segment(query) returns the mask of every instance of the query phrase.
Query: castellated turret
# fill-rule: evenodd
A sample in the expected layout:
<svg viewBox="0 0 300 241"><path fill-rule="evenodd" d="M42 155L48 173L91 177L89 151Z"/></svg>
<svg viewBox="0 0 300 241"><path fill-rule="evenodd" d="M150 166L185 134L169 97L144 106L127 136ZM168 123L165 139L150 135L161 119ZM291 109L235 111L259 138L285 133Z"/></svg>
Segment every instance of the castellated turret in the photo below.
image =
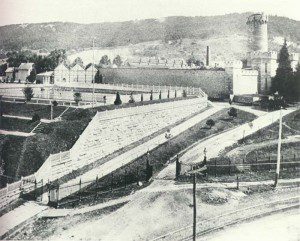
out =
<svg viewBox="0 0 300 241"><path fill-rule="evenodd" d="M268 16L263 13L258 13L256 14L250 15L247 20L248 29L249 33L248 44L248 51L268 52L268 31L267 26L268 20Z"/></svg>

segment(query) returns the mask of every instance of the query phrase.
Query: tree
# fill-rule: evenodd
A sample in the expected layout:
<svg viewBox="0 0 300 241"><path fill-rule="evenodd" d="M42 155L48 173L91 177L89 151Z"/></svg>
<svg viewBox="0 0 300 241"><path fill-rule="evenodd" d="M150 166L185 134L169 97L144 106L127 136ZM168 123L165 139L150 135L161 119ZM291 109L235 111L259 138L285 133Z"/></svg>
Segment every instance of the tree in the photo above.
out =
<svg viewBox="0 0 300 241"><path fill-rule="evenodd" d="M151 89L150 96L150 101L154 100L153 99L153 91Z"/></svg>
<svg viewBox="0 0 300 241"><path fill-rule="evenodd" d="M72 66L76 66L74 65L79 64L81 66L83 66L84 65L83 60L79 57L78 57L73 61Z"/></svg>
<svg viewBox="0 0 300 241"><path fill-rule="evenodd" d="M120 56L118 55L114 58L113 63L114 64L119 67L122 65L122 61Z"/></svg>
<svg viewBox="0 0 300 241"><path fill-rule="evenodd" d="M75 92L73 95L75 103L78 105L79 101L81 101L82 100L81 95L81 93L79 92Z"/></svg>
<svg viewBox="0 0 300 241"><path fill-rule="evenodd" d="M229 116L233 118L236 117L237 117L237 109L233 107L229 109L228 114Z"/></svg>
<svg viewBox="0 0 300 241"><path fill-rule="evenodd" d="M212 127L213 126L215 125L215 121L211 119L209 119L206 121L206 125L209 126L210 130Z"/></svg>
<svg viewBox="0 0 300 241"><path fill-rule="evenodd" d="M131 92L130 96L129 103L135 103L134 96L133 98L133 93Z"/></svg>
<svg viewBox="0 0 300 241"><path fill-rule="evenodd" d="M36 79L36 70L33 68L30 73L30 74L27 78L28 82L33 83Z"/></svg>
<svg viewBox="0 0 300 241"><path fill-rule="evenodd" d="M99 70L97 70L95 77L95 83L102 83L102 75L101 75Z"/></svg>
<svg viewBox="0 0 300 241"><path fill-rule="evenodd" d="M30 87L25 87L23 90L23 91L26 101L30 101L33 97L34 96L33 91L34 90Z"/></svg>
<svg viewBox="0 0 300 241"><path fill-rule="evenodd" d="M295 86L292 85L294 84L293 77L293 71L292 69L287 46L286 39L285 39L284 43L279 53L278 64L278 68L277 68L275 77L272 80L272 84L271 89L272 93L274 93L278 91L279 95L284 97L284 98L289 100L294 97L293 94Z"/></svg>
<svg viewBox="0 0 300 241"><path fill-rule="evenodd" d="M114 105L121 105L122 103L119 92L116 93L116 98L114 102Z"/></svg>
<svg viewBox="0 0 300 241"><path fill-rule="evenodd" d="M102 56L100 62L99 61L100 66L106 66L111 64L111 62L107 55L103 55L105 56Z"/></svg>

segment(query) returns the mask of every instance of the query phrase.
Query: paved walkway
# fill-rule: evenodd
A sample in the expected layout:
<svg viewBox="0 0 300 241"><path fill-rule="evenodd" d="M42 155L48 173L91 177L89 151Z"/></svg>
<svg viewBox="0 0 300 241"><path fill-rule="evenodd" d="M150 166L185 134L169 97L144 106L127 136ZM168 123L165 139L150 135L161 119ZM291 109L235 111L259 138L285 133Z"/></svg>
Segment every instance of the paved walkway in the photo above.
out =
<svg viewBox="0 0 300 241"><path fill-rule="evenodd" d="M0 130L0 134L3 135L8 135L21 136L26 137L31 136L36 134L34 133L28 133L24 132L14 131Z"/></svg>
<svg viewBox="0 0 300 241"><path fill-rule="evenodd" d="M208 159L217 157L221 151L225 149L225 148L234 144L239 140L254 133L263 128L270 125L278 120L280 115L280 111L274 111L263 115L252 121L252 126L250 126L248 122L235 128L205 140L194 147L181 157L180 161L185 164L190 164L203 162L204 157L203 151L206 147L207 153L207 157ZM157 175L157 178L175 178L175 162L163 170ZM294 111L294 109L287 110L282 110L282 116L286 115Z"/></svg>
<svg viewBox="0 0 300 241"><path fill-rule="evenodd" d="M32 218L40 213L44 210L48 209L48 207L39 205L37 203L33 202L26 202L26 203L22 205L7 213L0 217L0 239L2 239L2 236L8 232L9 231L11 231L19 225L23 224L23 223Z"/></svg>

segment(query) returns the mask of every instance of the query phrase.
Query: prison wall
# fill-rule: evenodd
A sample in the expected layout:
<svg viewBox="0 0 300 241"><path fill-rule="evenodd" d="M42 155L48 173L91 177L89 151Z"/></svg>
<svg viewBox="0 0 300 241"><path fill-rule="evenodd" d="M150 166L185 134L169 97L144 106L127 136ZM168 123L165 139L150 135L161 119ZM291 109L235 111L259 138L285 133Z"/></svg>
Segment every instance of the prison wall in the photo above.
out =
<svg viewBox="0 0 300 241"><path fill-rule="evenodd" d="M232 76L223 70L210 70L188 69L169 69L135 68L104 68L99 70L102 75L104 83L117 83L151 85L181 86L186 87L188 86L193 87L200 87L209 97L216 98L227 98L232 90Z"/></svg>

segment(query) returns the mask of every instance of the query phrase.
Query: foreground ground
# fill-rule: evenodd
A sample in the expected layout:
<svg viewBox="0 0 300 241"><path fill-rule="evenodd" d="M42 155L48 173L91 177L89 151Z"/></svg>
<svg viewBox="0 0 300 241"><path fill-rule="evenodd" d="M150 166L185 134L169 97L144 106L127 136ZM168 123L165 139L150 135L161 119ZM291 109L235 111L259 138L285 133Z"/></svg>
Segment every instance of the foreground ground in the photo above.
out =
<svg viewBox="0 0 300 241"><path fill-rule="evenodd" d="M299 209L295 209L285 212L271 215L271 216L264 217L257 220L241 224L235 226L213 234L208 236L200 237L196 240L219 241L219 240L226 241L238 240L249 241L257 240L272 241L298 241L300 238L300 214Z"/></svg>
<svg viewBox="0 0 300 241"><path fill-rule="evenodd" d="M150 240L185 227L189 227L192 223L192 185L177 185L172 182L166 181L155 181L152 185L131 195L131 199L128 203L77 215L51 219L44 218L29 224L14 237L16 239L27 239L74 240L99 240ZM299 187L281 187L276 190L270 189L262 190L254 186L250 188L253 192L248 192L249 188L241 188L240 190L228 189L221 186L212 187L199 185L196 195L197 197L197 219L199 223L198 231L206 230L221 224L223 225L234 220L241 219L251 215L256 212L259 214L263 211L271 211L277 208L277 205L268 205L276 201L297 196L299 192ZM191 234L191 229L189 228L179 234L183 236ZM164 240L173 240L174 237L169 237ZM267 206L256 206L267 203Z"/></svg>

